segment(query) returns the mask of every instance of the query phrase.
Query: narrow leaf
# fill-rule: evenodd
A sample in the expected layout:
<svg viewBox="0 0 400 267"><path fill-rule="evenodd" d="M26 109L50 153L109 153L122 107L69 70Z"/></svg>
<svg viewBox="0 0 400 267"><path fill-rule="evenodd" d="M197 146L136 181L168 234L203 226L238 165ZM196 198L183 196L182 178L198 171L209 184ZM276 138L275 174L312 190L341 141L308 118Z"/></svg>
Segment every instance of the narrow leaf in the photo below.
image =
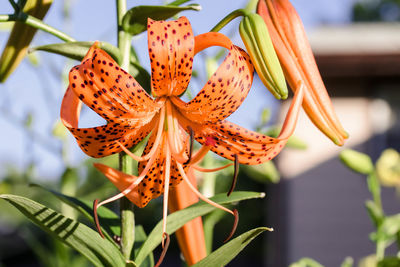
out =
<svg viewBox="0 0 400 267"><path fill-rule="evenodd" d="M59 43L35 47L30 49L30 52L40 51L44 51L61 55L70 58L81 61L87 53L88 49L92 46L93 42L70 42L66 43ZM130 60L129 72L148 93L150 90L150 74L138 63L136 58L133 55ZM104 42L99 42L100 48L107 52L116 62L119 62L121 58L120 50L116 47L108 43Z"/></svg>
<svg viewBox="0 0 400 267"><path fill-rule="evenodd" d="M135 228L135 238L134 251L132 254L132 255L136 255L140 249L141 245L144 243L147 238L147 236L142 225L137 225ZM153 267L154 265L154 260L153 253L150 253L146 259L141 263L140 267Z"/></svg>
<svg viewBox="0 0 400 267"><path fill-rule="evenodd" d="M31 184L31 186L37 187L49 192L59 199L61 201L70 206L74 208L92 222L94 223L93 215L92 203L93 202L89 201L69 196L68 196L56 191L48 189L36 184ZM120 229L119 216L111 210L103 206L102 206L97 209L97 214L101 222L101 226L105 233L109 233L119 236L120 234Z"/></svg>
<svg viewBox="0 0 400 267"><path fill-rule="evenodd" d="M375 226L378 227L382 222L384 218L384 215L382 209L376 205L376 203L370 200L367 200L365 204L366 207L369 215Z"/></svg>
<svg viewBox="0 0 400 267"><path fill-rule="evenodd" d="M214 228L215 226L227 213L222 210L218 209L216 209L216 210L208 214L203 220L204 235L205 237L207 254L211 253L212 249Z"/></svg>
<svg viewBox="0 0 400 267"><path fill-rule="evenodd" d="M400 259L396 257L388 257L384 259L380 261L379 260L377 267L396 267L400 266Z"/></svg>
<svg viewBox="0 0 400 267"><path fill-rule="evenodd" d="M215 207L208 204L202 201L199 202L184 209L173 213L167 217L167 230L166 232L170 235L180 228L187 222L197 217L207 214L216 209ZM148 254L152 251L161 243L162 233L162 221L160 221L154 228L147 239L142 246L135 259L135 261L139 266ZM215 202L219 204L228 204L233 203L244 200L258 198L262 198L266 195L264 193L252 192L241 192L233 192L228 198L225 193L216 195L210 199Z"/></svg>
<svg viewBox="0 0 400 267"><path fill-rule="evenodd" d="M3 194L0 197L1 198L7 201L23 213L27 217L45 231L49 233L62 242L73 248L84 256L96 266L126 266L123 257L116 246L112 243L105 239L102 239L95 231L83 224L63 216L63 215L45 206L34 201L20 196Z"/></svg>
<svg viewBox="0 0 400 267"><path fill-rule="evenodd" d="M168 5L164 6L146 6L146 5L134 7L127 12L123 17L122 26L125 31L133 35L137 35L147 30L147 22L148 18L155 20L165 20L176 15L177 14L182 11L189 10L193 10L198 11L202 8L198 5L193 3L193 5L183 6L184 7Z"/></svg>
<svg viewBox="0 0 400 267"><path fill-rule="evenodd" d="M256 237L263 232L271 229L264 227L253 229L241 235L222 246L218 249L202 260L194 265L192 266L197 267L220 266L224 266L228 263L241 251Z"/></svg>
<svg viewBox="0 0 400 267"><path fill-rule="evenodd" d="M6 45L0 58L0 83L5 82L8 77L18 66L26 54L28 47L32 40L37 30L37 29L30 26L22 22L15 22ZM38 19L43 19L46 14L52 3L52 0L30 0L26 2L22 11L27 15L30 15Z"/></svg>
<svg viewBox="0 0 400 267"><path fill-rule="evenodd" d="M86 54L89 49L93 44L95 42L68 42L66 43L59 43L40 46L30 48L29 52L42 51L58 54L63 56L81 61ZM121 54L117 47L105 42L99 42L100 48L107 52L114 60L118 62L121 57Z"/></svg>

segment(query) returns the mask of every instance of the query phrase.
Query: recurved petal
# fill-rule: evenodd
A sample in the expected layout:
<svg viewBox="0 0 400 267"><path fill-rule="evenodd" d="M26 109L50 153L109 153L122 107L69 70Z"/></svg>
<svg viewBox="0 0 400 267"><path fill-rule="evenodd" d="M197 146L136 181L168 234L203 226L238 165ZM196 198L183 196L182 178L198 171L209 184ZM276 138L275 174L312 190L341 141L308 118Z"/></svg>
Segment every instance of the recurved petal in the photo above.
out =
<svg viewBox="0 0 400 267"><path fill-rule="evenodd" d="M230 160L234 160L237 154L239 163L252 165L262 163L272 159L280 152L293 132L295 128L305 89L302 86L296 93L286 117L285 121L280 134L278 138L274 138L248 130L244 128L225 120L212 123L200 124L189 121L181 116L179 119L181 123L189 132L188 125L194 130L195 138L199 143L208 145L212 151Z"/></svg>
<svg viewBox="0 0 400 267"><path fill-rule="evenodd" d="M173 102L184 116L197 123L214 122L224 119L233 113L242 103L246 97L250 89L252 84L254 68L247 53L240 48L232 44L230 40L222 34L218 33L207 33L195 37L196 53L210 46L217 45L229 49L229 52L223 62L198 94L190 102L186 103L177 98L172 98Z"/></svg>
<svg viewBox="0 0 400 267"><path fill-rule="evenodd" d="M95 163L94 166L106 176L121 192L128 188L130 186L136 181L138 177L131 175L129 175L117 170L103 164ZM131 202L140 207L139 196L138 191L136 186L130 193L129 192L126 196Z"/></svg>
<svg viewBox="0 0 400 267"><path fill-rule="evenodd" d="M263 17L268 27L275 48L288 82L293 91L297 90L298 81L301 81L306 87L303 106L308 116L321 131L338 145L342 145L344 141L348 136L344 130L335 113L330 99L319 72L311 49L306 36L303 25L297 13L288 0L260 0L258 4L257 12Z"/></svg>
<svg viewBox="0 0 400 267"><path fill-rule="evenodd" d="M84 103L109 122L116 122L128 125L135 125L139 121L143 124L147 124L159 109L161 105L148 95L135 79L124 70L120 68L116 62L104 51L98 48L96 42L91 48L81 64L71 69L69 76L69 86L79 98Z"/></svg>
<svg viewBox="0 0 400 267"><path fill-rule="evenodd" d="M171 95L180 95L185 91L191 78L193 58L194 54L194 38L191 26L186 17L182 17L174 21L154 21L149 18L148 23L148 46L150 58L152 75L152 94L156 96Z"/></svg>
<svg viewBox="0 0 400 267"><path fill-rule="evenodd" d="M107 125L90 128L79 128L67 127L75 137L80 148L89 156L97 158L106 156L123 151L117 143L118 142L122 143L125 147L131 147L135 145L145 138L152 130L156 123L156 116L153 120L146 124L139 127L129 126L124 127L117 123L108 123Z"/></svg>

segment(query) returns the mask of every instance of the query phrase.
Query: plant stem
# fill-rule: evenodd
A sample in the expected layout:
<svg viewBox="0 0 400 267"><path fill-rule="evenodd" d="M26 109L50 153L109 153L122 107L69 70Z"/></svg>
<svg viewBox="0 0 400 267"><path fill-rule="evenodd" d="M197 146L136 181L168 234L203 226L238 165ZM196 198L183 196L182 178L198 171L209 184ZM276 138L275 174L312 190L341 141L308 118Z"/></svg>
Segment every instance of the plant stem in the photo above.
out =
<svg viewBox="0 0 400 267"><path fill-rule="evenodd" d="M126 260L130 260L131 253L134 243L134 236L135 222L133 208L133 204L126 197L120 199L121 227L121 251L124 256ZM120 50L122 56L120 66L127 71L129 70L130 58L130 47L131 37L127 33L123 31L122 26L122 19L125 14L127 10L126 1L124 0L116 0L117 10L118 36L118 47ZM120 170L125 173L132 174L133 170L133 162L131 158L123 152L119 153Z"/></svg>
<svg viewBox="0 0 400 267"><path fill-rule="evenodd" d="M244 16L249 12L243 9L237 9L230 13L226 16L215 26L209 31L214 32L218 32L224 27L231 21L236 18L240 16Z"/></svg>
<svg viewBox="0 0 400 267"><path fill-rule="evenodd" d="M51 34L56 37L66 42L72 42L76 41L76 40L68 35L61 31L56 29L40 20L34 17L21 12L21 13L18 14L0 15L0 22L3 22L18 21Z"/></svg>

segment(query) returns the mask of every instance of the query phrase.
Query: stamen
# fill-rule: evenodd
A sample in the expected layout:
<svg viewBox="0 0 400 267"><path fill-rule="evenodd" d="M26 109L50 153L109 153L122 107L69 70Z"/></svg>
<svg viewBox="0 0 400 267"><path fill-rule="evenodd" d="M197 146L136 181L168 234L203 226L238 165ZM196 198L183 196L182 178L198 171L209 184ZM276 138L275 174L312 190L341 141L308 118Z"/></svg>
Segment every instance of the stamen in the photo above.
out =
<svg viewBox="0 0 400 267"><path fill-rule="evenodd" d="M202 160L208 152L210 149L211 148L207 145L203 145L196 153L197 154L193 155L190 161L190 164L195 164Z"/></svg>
<svg viewBox="0 0 400 267"><path fill-rule="evenodd" d="M169 148L167 146L165 166L164 186L163 206L163 233L166 233L167 216L168 210L168 204L169 186L170 176L171 158L171 154ZM162 242L162 244L164 248L164 244ZM164 243L164 238L163 241Z"/></svg>
<svg viewBox="0 0 400 267"><path fill-rule="evenodd" d="M193 186L186 174L184 170L182 165L179 163L177 163L177 166L180 173L183 179L192 191L201 199L207 203L215 207L225 211L233 215L234 215L234 212L226 208L221 205L214 202L203 195Z"/></svg>
<svg viewBox="0 0 400 267"><path fill-rule="evenodd" d="M163 242L165 237L165 245L163 245L163 249L159 259L154 267L159 267L161 264L165 256L168 249L170 243L170 239L168 234L165 231L163 234ZM164 244L164 242L161 243Z"/></svg>
<svg viewBox="0 0 400 267"><path fill-rule="evenodd" d="M156 151L161 140L161 138L163 131L165 116L165 110L164 106L161 110L159 122L157 131L157 135L154 144L149 153L142 157L137 156L128 149L121 143L119 141L115 142L122 148L124 152L135 160L139 162L141 161L145 161L152 157Z"/></svg>
<svg viewBox="0 0 400 267"><path fill-rule="evenodd" d="M221 170L234 165L233 163L230 163L224 166L211 169L209 169L203 168L197 165L191 165L191 169L192 168L198 171L203 172L213 172Z"/></svg>
<svg viewBox="0 0 400 267"><path fill-rule="evenodd" d="M171 152L171 153L176 161L180 163L183 163L187 161L187 156L184 149L180 150L178 146L179 146L180 142L176 140L176 137L180 136L179 133L179 125L177 121L174 117L173 112L171 105L172 104L168 101L166 102L168 129L168 144L170 148Z"/></svg>
<svg viewBox="0 0 400 267"><path fill-rule="evenodd" d="M238 156L236 153L234 156L235 161L234 162L234 174L231 186L227 194L228 198L230 195L233 191L236 185L237 180L239 171L239 165Z"/></svg>
<svg viewBox="0 0 400 267"><path fill-rule="evenodd" d="M233 211L234 219L234 221L231 232L230 233L226 239L224 240L224 244L225 243L231 239L235 232L238 224L239 219L239 215L237 210L235 208Z"/></svg>
<svg viewBox="0 0 400 267"><path fill-rule="evenodd" d="M193 129L189 126L187 127L190 133L190 143L188 159L184 164L189 164L192 158L193 147L194 139L194 133Z"/></svg>
<svg viewBox="0 0 400 267"><path fill-rule="evenodd" d="M97 213L98 203L98 199L95 199L93 203L93 212L95 225L98 232L103 239L105 239L105 237L102 232L102 229L101 229Z"/></svg>

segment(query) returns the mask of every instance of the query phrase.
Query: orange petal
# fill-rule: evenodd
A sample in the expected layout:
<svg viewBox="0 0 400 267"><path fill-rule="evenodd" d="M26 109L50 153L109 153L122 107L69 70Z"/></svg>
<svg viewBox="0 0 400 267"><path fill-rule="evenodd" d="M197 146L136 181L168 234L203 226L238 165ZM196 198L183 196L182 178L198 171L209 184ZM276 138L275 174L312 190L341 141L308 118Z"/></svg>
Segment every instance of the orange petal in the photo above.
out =
<svg viewBox="0 0 400 267"><path fill-rule="evenodd" d="M172 98L173 103L175 104L182 114L192 121L199 123L214 122L224 119L233 113L242 103L246 97L250 89L252 84L254 69L247 53L240 48L232 44L228 38L221 34L210 33L196 36L196 51L210 46L216 44L224 47L228 47L229 52L225 59L200 92L190 102L186 103L178 98ZM200 44L197 46L198 39Z"/></svg>
<svg viewBox="0 0 400 267"><path fill-rule="evenodd" d="M118 142L122 143L126 147L131 147L141 141L151 132L155 125L156 117L149 123L140 127L122 127L117 123L108 123L107 125L90 128L68 128L74 136L82 150L89 156L97 158L107 156L116 153L121 152L122 148L116 143Z"/></svg>
<svg viewBox="0 0 400 267"><path fill-rule="evenodd" d="M138 191L140 196L141 206L145 206L150 200L158 197L164 193L164 178L166 166L166 146L168 146L167 136L164 132L163 138L159 147L153 156L156 157L149 171L146 175L143 180L138 187ZM179 173L175 160L172 160L170 170L170 181L169 186L173 187L179 184L183 180ZM155 140L156 135L152 134L147 144L143 153L143 156L150 152ZM148 161L140 161L138 168L140 174L143 171Z"/></svg>
<svg viewBox="0 0 400 267"><path fill-rule="evenodd" d="M92 46L89 53L91 56L84 59L80 65L74 67L69 74L69 86L84 103L109 122L117 122L127 124L136 124L139 120L144 124L148 123L154 115L160 109L160 104L155 102L136 81L132 76L118 66L117 64L107 53L100 49Z"/></svg>
<svg viewBox="0 0 400 267"><path fill-rule="evenodd" d="M93 165L106 176L121 192L123 191L136 181L137 177L132 175L129 175L117 170L102 164L96 163ZM130 193L129 192L126 196L131 202L140 207L142 207L141 204L137 188L136 186Z"/></svg>
<svg viewBox="0 0 400 267"><path fill-rule="evenodd" d="M180 95L185 91L189 83L191 77L194 52L194 37L191 26L186 17L182 17L174 21L154 21L148 18L148 45L151 65L152 77L152 93L154 96L173 95Z"/></svg>
<svg viewBox="0 0 400 267"><path fill-rule="evenodd" d="M300 88L295 95L280 134L277 139L251 131L225 120L214 123L199 124L189 121L182 116L179 119L180 122L187 130L189 125L194 130L195 138L199 143L203 144L207 143L212 151L230 160L234 160L237 154L239 163L252 165L259 164L272 159L280 152L293 132L295 128L304 93L304 89Z"/></svg>
<svg viewBox="0 0 400 267"><path fill-rule="evenodd" d="M327 136L338 145L342 145L344 141L348 136L341 125L335 113L330 99L319 72L311 49L305 33L303 25L297 13L288 0L259 0L257 12L264 18L271 36L276 51L288 82L293 91L296 91L299 80L306 86L303 107L309 117L318 128Z"/></svg>
<svg viewBox="0 0 400 267"><path fill-rule="evenodd" d="M187 223L183 227L176 231L176 236L182 253L185 259L187 264L190 266L196 263L202 259L206 256L206 250L203 227L202 220L200 216ZM181 183L173 189L172 187L170 191L169 202L169 208L171 213L185 208L193 204L198 202L198 198L190 189L186 183ZM196 186L196 178L194 177L193 170L189 170L188 176L192 184Z"/></svg>

